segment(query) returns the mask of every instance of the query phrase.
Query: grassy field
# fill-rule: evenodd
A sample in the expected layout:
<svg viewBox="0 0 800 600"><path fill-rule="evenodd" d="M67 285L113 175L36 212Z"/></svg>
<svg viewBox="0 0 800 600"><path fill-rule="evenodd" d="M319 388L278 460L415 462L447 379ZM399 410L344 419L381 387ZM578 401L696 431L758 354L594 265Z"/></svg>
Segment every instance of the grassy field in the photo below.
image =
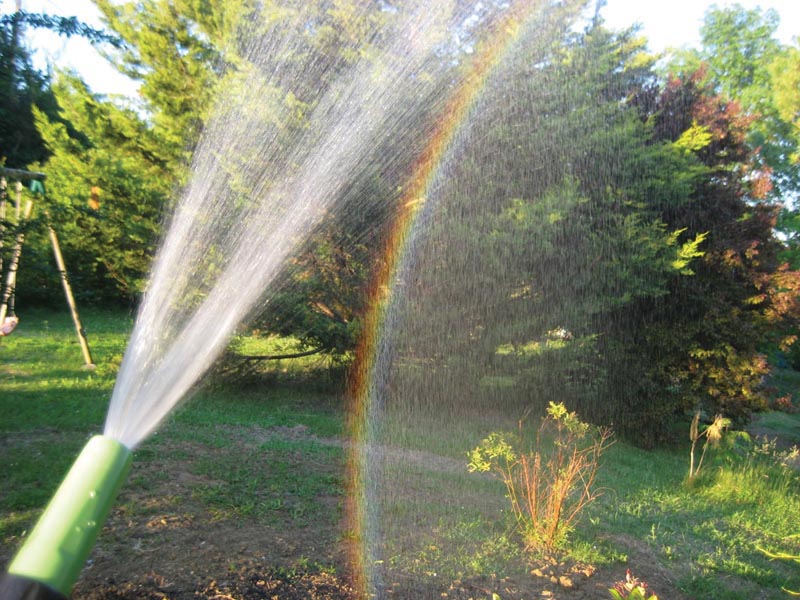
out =
<svg viewBox="0 0 800 600"><path fill-rule="evenodd" d="M426 597L402 592L415 586L453 598L490 597L488 590L504 598L539 597L550 585L556 598L599 598L629 567L664 598L770 599L788 597L784 589L800 589L800 566L792 561L769 559L764 550L800 554L800 482L796 469L779 465L780 446L739 443L715 452L699 477L687 485L689 441L670 449L645 451L617 441L604 456L599 484L605 492L588 510L566 546L555 556L527 555L509 522L502 484L466 471L466 454L489 430L477 419L463 419L463 427L455 432L450 414L440 422L430 419L404 430L404 453L385 465L383 495L385 580L397 586L393 597ZM75 596L94 597L88 591L127 576L169 592L151 597L183 597L219 584L220 574L269 569L285 578L307 571L345 576L353 533L341 520L348 490L345 466L347 446L343 401L323 359L310 357L231 378L224 367L148 441L135 451L134 469ZM88 437L101 429L131 321L126 314L88 311L82 314L97 369L85 371L68 315L34 311L25 314L16 333L0 342L0 560L7 562ZM757 429L791 445L800 441L800 417L783 413L761 414ZM246 354L287 350L289 342L273 339L267 348L243 335L234 345ZM791 387L793 374L784 374L783 387Z"/></svg>

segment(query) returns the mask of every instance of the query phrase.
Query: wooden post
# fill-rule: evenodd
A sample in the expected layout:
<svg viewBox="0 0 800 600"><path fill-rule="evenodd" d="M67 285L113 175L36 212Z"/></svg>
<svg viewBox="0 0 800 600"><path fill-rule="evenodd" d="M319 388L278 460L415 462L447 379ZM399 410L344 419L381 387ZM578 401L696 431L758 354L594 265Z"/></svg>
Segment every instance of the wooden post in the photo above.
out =
<svg viewBox="0 0 800 600"><path fill-rule="evenodd" d="M5 176L0 176L0 277L3 272L3 267L2 250L4 243L5 224L4 223L6 216L7 181Z"/></svg>
<svg viewBox="0 0 800 600"><path fill-rule="evenodd" d="M66 298L76 330L83 355L85 363L85 367L91 369L95 368L90 352L86 335L81 323L72 291L69 283L65 265L56 233L52 226L48 226L50 238L57 266Z"/></svg>
<svg viewBox="0 0 800 600"><path fill-rule="evenodd" d="M5 217L6 209L7 192L6 185L7 177L16 179L16 188L15 209L18 226L29 220L32 212L33 202L29 199L25 205L25 209L21 211L22 191L22 181L44 181L46 177L45 173L0 167L0 217ZM57 266L67 301L79 340L86 368L95 368L89 348L85 331L82 326L67 275L66 269L57 236L53 228L48 226L50 238ZM0 325L4 322L8 312L10 299L13 295L16 283L16 274L24 238L24 233L20 232L17 236L6 278L6 283L0 298ZM39 186L43 192L43 187Z"/></svg>
<svg viewBox="0 0 800 600"><path fill-rule="evenodd" d="M7 315L9 300L14 292L16 284L16 276L24 240L24 233L20 231L17 235L6 277L6 281L2 296L0 300L0 325L4 322ZM33 204L32 200L28 200L25 206L23 218L26 222L29 219L32 212Z"/></svg>
<svg viewBox="0 0 800 600"><path fill-rule="evenodd" d="M15 192L16 190L15 199L15 215L17 223L20 223L21 215L22 188L23 190L22 182L18 180L15 184Z"/></svg>

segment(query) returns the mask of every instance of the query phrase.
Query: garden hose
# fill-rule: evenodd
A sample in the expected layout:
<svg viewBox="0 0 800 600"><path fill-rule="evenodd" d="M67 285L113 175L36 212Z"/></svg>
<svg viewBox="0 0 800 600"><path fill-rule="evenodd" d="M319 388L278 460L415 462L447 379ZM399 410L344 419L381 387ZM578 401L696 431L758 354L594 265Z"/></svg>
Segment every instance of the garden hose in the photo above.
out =
<svg viewBox="0 0 800 600"><path fill-rule="evenodd" d="M128 474L132 459L132 451L113 438L98 435L91 438L80 454L32 531L8 567L8 573L0 584L0 600L47 600L68 597L93 546L121 486Z"/></svg>

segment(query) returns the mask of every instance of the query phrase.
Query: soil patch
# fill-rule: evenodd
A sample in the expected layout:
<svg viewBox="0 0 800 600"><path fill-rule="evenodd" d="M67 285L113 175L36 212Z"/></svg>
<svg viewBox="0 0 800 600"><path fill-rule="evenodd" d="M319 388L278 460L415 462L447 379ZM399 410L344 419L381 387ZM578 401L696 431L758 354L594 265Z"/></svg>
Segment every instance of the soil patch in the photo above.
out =
<svg viewBox="0 0 800 600"><path fill-rule="evenodd" d="M284 509L255 516L241 512L241 507L215 508L208 502L207 493L223 483L197 469L198 462L239 456L253 460L255 450L271 440L343 447L343 440L316 438L304 426L267 428L226 426L225 436L232 444L224 450L199 441L160 441L147 460L134 461L133 471L74 590L74 599L100 600L147 599L171 600L332 599L361 600L351 571L354 542L345 527L343 510L346 495L334 487L314 499L319 514L297 516ZM437 599L476 600L498 596L504 600L522 600L542 598L588 600L608 597L608 589L625 577L625 568L646 575L649 584L662 598L684 599L667 572L661 573L643 544L627 564L599 569L553 557L530 563L527 574L505 577L495 575L448 580L435 573L409 573L388 564L383 572L378 597L415 600ZM391 464L405 463L411 471L422 468L438 473L464 471L460 461L418 452L385 450ZM323 462L298 450L290 466L301 480L304 474L344 468L338 461ZM637 548L636 539L619 539L621 545ZM435 494L422 497L421 502L435 501Z"/></svg>

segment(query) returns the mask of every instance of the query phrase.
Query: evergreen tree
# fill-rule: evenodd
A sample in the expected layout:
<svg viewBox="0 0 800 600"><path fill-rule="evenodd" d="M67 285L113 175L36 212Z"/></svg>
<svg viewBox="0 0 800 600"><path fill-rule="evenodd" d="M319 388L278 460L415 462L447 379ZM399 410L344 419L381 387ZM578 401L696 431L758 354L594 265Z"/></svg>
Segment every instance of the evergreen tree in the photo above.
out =
<svg viewBox="0 0 800 600"><path fill-rule="evenodd" d="M77 291L88 299L133 298L142 291L157 240L165 206L174 189L166 158L160 158L160 140L135 112L98 98L76 77L62 73L53 89L59 103L59 120L52 120L42 113L37 113L37 125L52 155L46 164L50 219L54 222L62 240L63 249ZM36 287L46 289L45 281L38 281ZM42 277L50 277L50 273L42 272Z"/></svg>
<svg viewBox="0 0 800 600"><path fill-rule="evenodd" d="M407 376L421 386L419 396L468 396L478 390L491 406L544 407L549 400L561 400L596 422L610 424L642 445L653 445L676 413L699 406L740 418L765 404L760 384L767 367L759 349L780 323L797 318L798 274L782 268L776 257L780 246L771 233L776 211L764 202L767 174L755 168L746 141L750 120L695 79L675 80L662 91L652 71L652 61L632 31L613 35L596 22L585 34L576 35L544 54L527 55L504 83L516 102L513 114L488 108L469 135L482 141L450 175L465 186L454 185L443 216L437 219L426 247L431 258L413 272L409 322L419 316L402 342ZM414 364L434 365L428 378Z"/></svg>
<svg viewBox="0 0 800 600"><path fill-rule="evenodd" d="M24 168L44 160L47 156L47 151L35 126L32 111L34 106L52 115L55 111L55 101L49 88L50 84L48 76L36 70L32 64L30 54L23 41L24 13L17 12L0 19L0 158L7 167Z"/></svg>

